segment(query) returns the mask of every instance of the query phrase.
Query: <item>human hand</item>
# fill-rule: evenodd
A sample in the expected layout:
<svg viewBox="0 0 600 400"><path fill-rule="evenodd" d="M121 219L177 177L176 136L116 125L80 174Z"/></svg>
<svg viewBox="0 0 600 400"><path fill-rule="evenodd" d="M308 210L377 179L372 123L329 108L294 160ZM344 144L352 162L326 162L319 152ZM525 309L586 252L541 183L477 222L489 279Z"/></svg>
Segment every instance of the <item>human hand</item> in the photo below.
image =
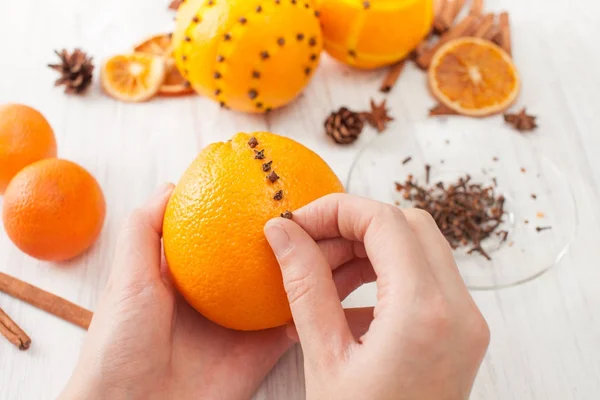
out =
<svg viewBox="0 0 600 400"><path fill-rule="evenodd" d="M396 207L348 195L338 194L325 197L295 212L292 221L279 218L266 223L265 233L279 261L298 336L304 352L307 399L436 399L468 399L477 372L489 343L489 328L462 281L448 244L429 214L419 210L401 210ZM371 309L343 310L339 301L364 282L377 281L377 305ZM362 329L351 330L347 315L363 320Z"/></svg>
<svg viewBox="0 0 600 400"><path fill-rule="evenodd" d="M175 399L248 399L280 357L292 344L283 327L259 332L237 332L220 327L207 320L194 310L176 293L169 280L161 248L162 222L166 204L173 190L173 185L166 185L145 206L135 211L120 235L109 281L93 319L76 370L60 398L65 399L152 399L156 398Z"/></svg>

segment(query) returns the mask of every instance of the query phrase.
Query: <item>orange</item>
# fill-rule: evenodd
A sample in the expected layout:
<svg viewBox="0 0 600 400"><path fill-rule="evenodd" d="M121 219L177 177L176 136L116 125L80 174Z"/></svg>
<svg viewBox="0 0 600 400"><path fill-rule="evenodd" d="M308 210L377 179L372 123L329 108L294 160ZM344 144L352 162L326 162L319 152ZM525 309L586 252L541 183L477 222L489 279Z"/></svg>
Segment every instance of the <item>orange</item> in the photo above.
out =
<svg viewBox="0 0 600 400"><path fill-rule="evenodd" d="M117 55L112 57L106 61L101 70L101 80L102 86L107 93L113 97L123 101L138 102L147 100L157 94L165 78L166 70L165 62L162 57L150 54L140 53L134 53L125 55Z"/></svg>
<svg viewBox="0 0 600 400"><path fill-rule="evenodd" d="M176 63L180 71L197 92L216 101L225 107L244 112L261 113L283 106L293 100L308 83L318 65L322 46L322 37L318 18L311 2L304 0L275 0L259 2L247 0L188 0L179 8L173 40Z"/></svg>
<svg viewBox="0 0 600 400"><path fill-rule="evenodd" d="M392 64L404 58L424 39L431 29L433 21L433 0L320 0L320 12L323 29L324 43L325 50L334 58L348 65L363 69L372 69Z"/></svg>
<svg viewBox="0 0 600 400"><path fill-rule="evenodd" d="M166 65L166 73L164 81L161 85L158 94L164 96L173 96L189 94L194 92L187 81L183 78L177 69L174 61L172 47L172 34L168 33L153 36L145 40L134 48L134 52L156 55L164 58Z"/></svg>
<svg viewBox="0 0 600 400"><path fill-rule="evenodd" d="M489 41L477 38L469 37L450 41L439 49L434 56L428 73L429 83L434 96L443 104L460 114L477 117L481 117L501 112L508 108L516 99L520 90L520 82L517 70L510 56L501 48Z"/></svg>
<svg viewBox="0 0 600 400"><path fill-rule="evenodd" d="M343 185L325 162L315 153L293 140L266 132L238 133L229 142L212 144L203 150L181 178L167 207L163 227L165 253L174 283L189 304L209 319L225 327L240 330L260 330L285 324L291 317L279 267L263 233L264 223L288 210L292 211L330 193L343 191ZM266 176L274 171L280 178L273 183ZM256 137L258 144L254 149L249 146L250 137ZM256 159L256 155L264 154L264 159ZM282 198L275 200L279 191Z"/></svg>
<svg viewBox="0 0 600 400"><path fill-rule="evenodd" d="M38 259L48 261L62 261L74 258L82 253L92 245L100 233L105 216L105 201L101 190L95 179L82 167L69 161L54 158L39 161L26 167L15 176L7 188L4 199L3 212L4 227L9 237L17 247L27 254Z"/></svg>
<svg viewBox="0 0 600 400"><path fill-rule="evenodd" d="M45 158L56 157L57 151L56 141L52 128L42 114L36 110L25 105L17 104L0 105L0 195L4 192L11 179L24 167L34 162Z"/></svg>

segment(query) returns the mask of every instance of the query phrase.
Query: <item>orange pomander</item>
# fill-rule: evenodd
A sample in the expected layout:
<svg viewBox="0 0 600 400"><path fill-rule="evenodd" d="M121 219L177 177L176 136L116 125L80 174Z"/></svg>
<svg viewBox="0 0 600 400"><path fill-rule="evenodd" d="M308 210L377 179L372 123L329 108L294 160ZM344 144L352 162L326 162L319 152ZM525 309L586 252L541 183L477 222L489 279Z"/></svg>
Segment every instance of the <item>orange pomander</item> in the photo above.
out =
<svg viewBox="0 0 600 400"><path fill-rule="evenodd" d="M268 220L299 208L327 194L343 191L343 186L329 166L315 153L293 140L267 132L258 132L253 134L239 133L226 143L215 143L205 148L181 178L167 206L163 227L164 249L173 281L182 295L195 309L214 322L229 328L241 330L259 330L283 325L292 319L278 263L264 235L263 228Z"/></svg>
<svg viewBox="0 0 600 400"><path fill-rule="evenodd" d="M238 0L188 0L180 6L177 16L177 25L173 37L174 54L178 69L197 92L218 102L224 107L246 112L262 113L285 105L294 99L308 83L318 65L322 48L322 36L318 18L311 0L268 0L260 1Z"/></svg>
<svg viewBox="0 0 600 400"><path fill-rule="evenodd" d="M394 63L404 58L423 40L430 30L433 22L433 0L321 0L319 6L323 30L325 50L333 57L344 63L358 68L369 69L380 67Z"/></svg>

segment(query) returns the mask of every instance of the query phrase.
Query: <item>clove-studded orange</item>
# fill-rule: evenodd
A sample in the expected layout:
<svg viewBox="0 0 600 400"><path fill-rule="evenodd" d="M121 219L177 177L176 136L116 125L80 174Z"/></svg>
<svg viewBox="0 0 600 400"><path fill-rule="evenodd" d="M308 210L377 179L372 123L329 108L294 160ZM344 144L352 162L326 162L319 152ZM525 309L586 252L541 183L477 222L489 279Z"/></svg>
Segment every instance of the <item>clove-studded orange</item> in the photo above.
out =
<svg viewBox="0 0 600 400"><path fill-rule="evenodd" d="M433 22L433 0L321 0L319 7L323 29L325 50L333 57L342 62L355 67L365 69L376 68L394 63L404 58L423 40L430 30Z"/></svg>
<svg viewBox="0 0 600 400"><path fill-rule="evenodd" d="M290 218L288 210L293 211L327 194L343 191L343 186L328 165L315 153L293 140L267 132L258 132L253 134L239 133L228 142L211 144L202 151L180 180L167 206L163 227L164 248L172 279L179 291L192 307L212 321L226 327L239 330L257 330L280 326L292 319L279 267L263 233L264 225L269 219L280 216Z"/></svg>
<svg viewBox="0 0 600 400"><path fill-rule="evenodd" d="M308 83L318 65L322 48L322 36L318 17L311 0L265 0L261 1L239 0L187 0L178 10L176 28L173 37L174 52L177 65L181 73L197 92L218 102L221 106L244 112L262 113L285 105L294 99Z"/></svg>

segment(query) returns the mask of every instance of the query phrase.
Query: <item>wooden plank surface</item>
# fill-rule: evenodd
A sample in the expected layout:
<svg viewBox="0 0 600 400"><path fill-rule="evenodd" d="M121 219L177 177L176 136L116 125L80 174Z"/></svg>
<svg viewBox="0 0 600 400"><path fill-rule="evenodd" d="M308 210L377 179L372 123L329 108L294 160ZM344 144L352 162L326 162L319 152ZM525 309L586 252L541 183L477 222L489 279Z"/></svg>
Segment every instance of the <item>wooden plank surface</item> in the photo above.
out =
<svg viewBox="0 0 600 400"><path fill-rule="evenodd" d="M287 135L318 151L344 181L357 154L376 134L369 129L354 146L342 148L331 143L323 132L322 122L331 110L345 104L358 110L368 107L369 98L384 99L377 90L386 71L356 72L325 58L312 83L295 103L266 117L232 113L203 98L161 99L140 105L122 104L103 95L96 82L87 97L68 97L52 87L56 74L44 65L54 60L53 49L82 47L99 61L114 53L125 51L146 35L171 30L173 14L167 10L167 0L64 0L52 1L0 1L0 102L23 102L42 110L56 131L60 156L80 163L95 175L106 194L109 214L100 240L86 256L60 266L39 262L20 253L0 228L0 269L93 310L105 284L118 230L127 214L164 181L176 181L201 148L212 141L225 140L237 131L268 130ZM560 265L531 283L504 290L473 293L492 329L492 342L473 391L473 399L597 399L600 394L600 227L600 111L600 53L597 40L600 35L600 3L593 0L488 0L485 12L510 11L514 56L524 83L519 103L538 116L540 129L528 139L541 151L560 161L562 171L573 179L580 222L575 243ZM34 343L28 352L22 352L0 339L0 399L54 399L71 374L85 332L0 293L0 306L30 334ZM402 135L406 126L427 119L427 111L434 103L426 89L424 74L409 64L394 91L386 97L396 120L386 135ZM257 393L256 399L304 399L301 352L296 347L285 356ZM352 296L348 304L373 303L373 288L366 288ZM374 176L372 185L389 185ZM450 126L460 129L460 118Z"/></svg>

